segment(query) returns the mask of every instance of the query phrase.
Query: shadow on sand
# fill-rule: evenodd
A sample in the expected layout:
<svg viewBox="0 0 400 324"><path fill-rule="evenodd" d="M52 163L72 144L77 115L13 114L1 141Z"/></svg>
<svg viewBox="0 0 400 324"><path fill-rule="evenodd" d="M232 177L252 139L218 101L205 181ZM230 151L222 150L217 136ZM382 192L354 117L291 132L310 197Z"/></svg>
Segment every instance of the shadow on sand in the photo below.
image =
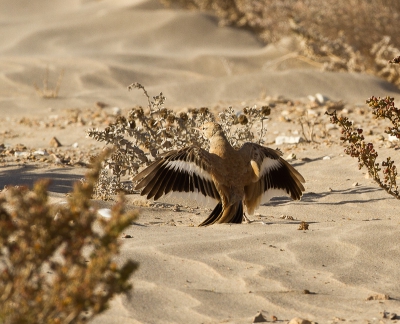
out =
<svg viewBox="0 0 400 324"><path fill-rule="evenodd" d="M28 186L30 189L36 181L40 179L50 179L51 181L48 190L57 193L65 194L73 190L73 184L84 177L85 169L69 168L67 167L51 169L44 168L33 165L13 165L15 166L10 166L0 169L0 189L3 189L5 186L10 185L15 186L20 185Z"/></svg>

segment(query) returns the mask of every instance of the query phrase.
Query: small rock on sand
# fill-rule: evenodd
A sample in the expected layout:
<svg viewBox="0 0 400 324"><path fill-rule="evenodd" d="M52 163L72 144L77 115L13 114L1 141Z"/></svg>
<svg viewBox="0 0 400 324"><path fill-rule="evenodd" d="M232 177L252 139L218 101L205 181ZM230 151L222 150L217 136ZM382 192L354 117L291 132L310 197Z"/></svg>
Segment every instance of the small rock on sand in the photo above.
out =
<svg viewBox="0 0 400 324"><path fill-rule="evenodd" d="M56 137L53 137L50 141L50 143L49 143L51 146L56 148L62 146L62 145Z"/></svg>
<svg viewBox="0 0 400 324"><path fill-rule="evenodd" d="M297 158L295 154L293 153L291 153L284 159L289 160L295 160Z"/></svg>
<svg viewBox="0 0 400 324"><path fill-rule="evenodd" d="M297 317L296 317L292 319L291 319L288 324L312 324L316 322L312 322L308 320Z"/></svg>
<svg viewBox="0 0 400 324"><path fill-rule="evenodd" d="M253 323L262 323L267 322L267 319L263 316L262 311L259 311L257 315L254 318L252 322Z"/></svg>
<svg viewBox="0 0 400 324"><path fill-rule="evenodd" d="M287 144L296 144L302 142L304 142L304 140L302 137L298 136L277 136L275 139L275 143L276 145Z"/></svg>

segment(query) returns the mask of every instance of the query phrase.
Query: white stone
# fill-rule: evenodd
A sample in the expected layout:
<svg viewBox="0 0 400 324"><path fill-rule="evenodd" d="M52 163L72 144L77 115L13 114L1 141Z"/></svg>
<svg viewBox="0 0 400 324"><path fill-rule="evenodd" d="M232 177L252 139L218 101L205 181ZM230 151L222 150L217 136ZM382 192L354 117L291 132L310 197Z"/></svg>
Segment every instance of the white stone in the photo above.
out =
<svg viewBox="0 0 400 324"><path fill-rule="evenodd" d="M121 109L118 107L113 107L112 109L113 113L115 116L119 116L121 113Z"/></svg>
<svg viewBox="0 0 400 324"><path fill-rule="evenodd" d="M312 102L316 102L316 97L312 96L313 95L309 95L307 96L310 101Z"/></svg>
<svg viewBox="0 0 400 324"><path fill-rule="evenodd" d="M328 98L321 94L322 93L317 93L315 96L317 102L321 104L324 104L327 100Z"/></svg>
<svg viewBox="0 0 400 324"><path fill-rule="evenodd" d="M285 144L296 144L304 141L304 139L300 136L277 136L275 139L275 143L276 145Z"/></svg>
<svg viewBox="0 0 400 324"><path fill-rule="evenodd" d="M14 151L14 156L17 157L27 157L31 154L28 152L24 152L16 151L15 153Z"/></svg>
<svg viewBox="0 0 400 324"><path fill-rule="evenodd" d="M34 151L33 154L36 155L48 156L49 154L46 150L42 150L41 149Z"/></svg>

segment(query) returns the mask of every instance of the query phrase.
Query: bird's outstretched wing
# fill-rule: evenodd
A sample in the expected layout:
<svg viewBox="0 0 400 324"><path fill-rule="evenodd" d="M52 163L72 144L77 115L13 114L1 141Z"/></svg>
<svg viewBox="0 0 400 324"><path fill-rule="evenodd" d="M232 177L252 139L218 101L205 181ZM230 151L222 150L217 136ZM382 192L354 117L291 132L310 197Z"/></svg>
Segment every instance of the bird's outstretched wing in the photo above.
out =
<svg viewBox="0 0 400 324"><path fill-rule="evenodd" d="M209 198L220 202L220 197L212 179L211 172L210 153L196 146L191 146L178 150L170 151L159 156L160 157L149 166L134 177L131 181L139 181L135 188L137 190L142 189L141 195L147 195L147 199L154 198L155 201L162 196L172 192L187 193L194 199Z"/></svg>
<svg viewBox="0 0 400 324"><path fill-rule="evenodd" d="M252 183L244 187L245 193L244 202L247 208L248 214L253 214L255 209L259 207L259 205L268 201L273 197L278 196L288 196L295 200L299 200L302 194L305 189L302 183L305 183L303 176L281 157L281 152L252 143L245 143L240 150L242 156L246 156L248 163L252 166L255 176Z"/></svg>

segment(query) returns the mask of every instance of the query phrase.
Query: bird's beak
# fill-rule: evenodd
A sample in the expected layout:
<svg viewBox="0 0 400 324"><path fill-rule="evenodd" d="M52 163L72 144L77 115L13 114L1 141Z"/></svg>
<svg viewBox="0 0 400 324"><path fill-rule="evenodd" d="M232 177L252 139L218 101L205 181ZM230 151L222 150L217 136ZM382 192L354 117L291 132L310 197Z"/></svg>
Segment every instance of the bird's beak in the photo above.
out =
<svg viewBox="0 0 400 324"><path fill-rule="evenodd" d="M192 127L192 129L199 131L201 134L202 130L196 127Z"/></svg>

